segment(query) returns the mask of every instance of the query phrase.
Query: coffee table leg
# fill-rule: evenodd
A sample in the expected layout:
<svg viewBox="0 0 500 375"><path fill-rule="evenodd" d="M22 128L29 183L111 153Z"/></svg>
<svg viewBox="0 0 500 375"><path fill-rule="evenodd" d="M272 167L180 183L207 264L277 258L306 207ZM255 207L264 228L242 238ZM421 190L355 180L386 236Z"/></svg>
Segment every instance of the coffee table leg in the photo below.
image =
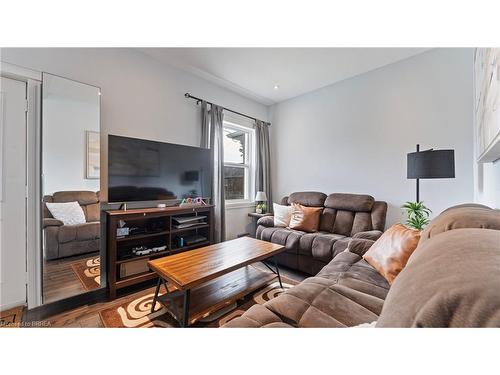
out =
<svg viewBox="0 0 500 375"><path fill-rule="evenodd" d="M190 289L188 289L184 291L184 299L183 312L182 327L188 327L189 323L189 314L190 294Z"/></svg>
<svg viewBox="0 0 500 375"><path fill-rule="evenodd" d="M151 313L155 312L154 311L154 310L158 296L160 288L162 281L161 277L158 277L158 280L154 296L151 308Z"/></svg>
<svg viewBox="0 0 500 375"><path fill-rule="evenodd" d="M279 271L278 262L277 264L277 259L276 257L272 257L274 258L274 262L277 276L278 276L279 283L281 288L283 289L281 277Z"/></svg>

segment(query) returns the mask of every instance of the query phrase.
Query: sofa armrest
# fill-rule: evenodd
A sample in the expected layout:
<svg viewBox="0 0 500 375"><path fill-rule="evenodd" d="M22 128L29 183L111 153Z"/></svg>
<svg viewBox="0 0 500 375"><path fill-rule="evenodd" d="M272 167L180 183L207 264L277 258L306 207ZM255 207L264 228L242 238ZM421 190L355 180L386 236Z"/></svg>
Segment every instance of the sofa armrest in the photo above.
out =
<svg viewBox="0 0 500 375"><path fill-rule="evenodd" d="M376 230L370 230L372 231L367 231L359 232L353 235L352 238L366 239L369 240L376 241L383 233L382 231Z"/></svg>
<svg viewBox="0 0 500 375"><path fill-rule="evenodd" d="M349 243L347 249L350 252L359 255L361 258L375 242L375 241L369 239L357 238L353 238Z"/></svg>
<svg viewBox="0 0 500 375"><path fill-rule="evenodd" d="M61 221L54 218L44 218L43 221L43 228L49 227L52 226L62 226L64 223Z"/></svg>
<svg viewBox="0 0 500 375"><path fill-rule="evenodd" d="M274 216L263 216L265 217L261 217L257 222L257 225L261 225L267 227L273 227L274 225Z"/></svg>

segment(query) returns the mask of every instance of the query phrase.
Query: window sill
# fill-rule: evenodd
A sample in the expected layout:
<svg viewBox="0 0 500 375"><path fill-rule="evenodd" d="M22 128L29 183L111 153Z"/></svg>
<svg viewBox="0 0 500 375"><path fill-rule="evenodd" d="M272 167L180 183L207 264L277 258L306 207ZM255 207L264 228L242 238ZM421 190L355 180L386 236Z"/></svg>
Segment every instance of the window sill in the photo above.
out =
<svg viewBox="0 0 500 375"><path fill-rule="evenodd" d="M235 202L230 201L226 201L225 204L226 211L227 210L245 208L252 208L256 205L254 201L233 201Z"/></svg>

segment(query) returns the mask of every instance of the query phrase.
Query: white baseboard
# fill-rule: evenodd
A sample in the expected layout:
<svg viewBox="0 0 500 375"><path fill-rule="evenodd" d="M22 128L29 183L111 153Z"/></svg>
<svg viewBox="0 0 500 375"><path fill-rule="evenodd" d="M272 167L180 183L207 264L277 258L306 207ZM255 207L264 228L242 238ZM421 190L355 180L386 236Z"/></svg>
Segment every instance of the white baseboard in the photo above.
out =
<svg viewBox="0 0 500 375"><path fill-rule="evenodd" d="M26 301L24 300L20 301L11 303L4 304L0 304L0 311L5 311L11 309L15 307L23 306L27 306Z"/></svg>

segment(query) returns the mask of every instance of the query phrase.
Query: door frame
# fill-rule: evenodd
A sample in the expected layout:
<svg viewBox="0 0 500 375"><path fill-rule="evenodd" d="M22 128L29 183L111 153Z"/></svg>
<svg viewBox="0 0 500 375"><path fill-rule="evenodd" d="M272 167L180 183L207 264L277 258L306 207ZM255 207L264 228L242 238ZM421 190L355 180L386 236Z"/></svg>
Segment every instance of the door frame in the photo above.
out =
<svg viewBox="0 0 500 375"><path fill-rule="evenodd" d="M41 207L38 200L41 195L40 177L41 173L41 147L40 143L41 135L41 95L42 73L37 71L0 61L0 76L24 82L27 84L27 98L28 106L26 116L26 148L27 152L26 159L27 163L26 168L26 219L26 281L27 289L26 294L28 309L42 305L42 283L41 220Z"/></svg>

